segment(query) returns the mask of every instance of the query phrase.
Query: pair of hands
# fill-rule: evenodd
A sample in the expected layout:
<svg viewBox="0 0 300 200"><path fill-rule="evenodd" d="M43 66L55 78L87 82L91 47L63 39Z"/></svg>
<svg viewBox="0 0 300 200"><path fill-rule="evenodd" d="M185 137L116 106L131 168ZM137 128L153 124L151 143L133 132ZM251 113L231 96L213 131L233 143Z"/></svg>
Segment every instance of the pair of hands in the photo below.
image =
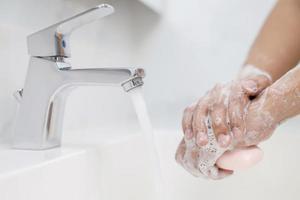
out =
<svg viewBox="0 0 300 200"><path fill-rule="evenodd" d="M182 126L184 134L184 138L179 145L176 155L176 161L193 174L197 169L197 160L199 156L213 157L213 155L206 155L200 150L208 145L209 141L207 119L209 118L211 122L210 125L214 133L218 146L224 149L255 145L269 137L276 128L277 122L273 117L270 109L268 97L269 95L268 87L272 83L271 79L267 74L250 66L243 69L245 73L241 73L240 78L227 84L222 85L218 84L198 101L197 103L190 106L185 109L182 121ZM217 177L210 176L210 178L219 179L232 174L232 171L222 169L218 168L219 172ZM190 155L187 161L185 156L187 153ZM254 69L249 70L250 67Z"/></svg>

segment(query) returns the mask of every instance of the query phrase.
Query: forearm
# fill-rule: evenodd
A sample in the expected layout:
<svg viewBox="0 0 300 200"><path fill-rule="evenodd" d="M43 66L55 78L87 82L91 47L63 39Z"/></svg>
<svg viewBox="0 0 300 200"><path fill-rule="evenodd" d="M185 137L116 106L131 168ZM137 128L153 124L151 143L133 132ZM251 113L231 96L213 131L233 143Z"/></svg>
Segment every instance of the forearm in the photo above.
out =
<svg viewBox="0 0 300 200"><path fill-rule="evenodd" d="M273 81L275 81L292 68L297 65L300 59L300 0L279 0L277 4L267 19L265 23L251 48L245 63L245 65L252 65L266 72L271 76Z"/></svg>
<svg viewBox="0 0 300 200"><path fill-rule="evenodd" d="M264 103L264 110L268 110L273 117L277 123L281 123L283 121L296 115L300 114L300 66L291 70L279 79L267 89L263 95L265 99Z"/></svg>

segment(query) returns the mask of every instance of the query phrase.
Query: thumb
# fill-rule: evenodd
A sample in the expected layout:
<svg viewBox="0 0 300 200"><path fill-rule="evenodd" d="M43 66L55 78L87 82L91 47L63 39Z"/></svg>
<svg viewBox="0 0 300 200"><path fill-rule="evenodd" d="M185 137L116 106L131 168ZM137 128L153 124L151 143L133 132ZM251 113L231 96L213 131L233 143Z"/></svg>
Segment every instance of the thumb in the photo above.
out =
<svg viewBox="0 0 300 200"><path fill-rule="evenodd" d="M271 85L271 81L269 77L263 75L259 75L259 76L249 78L242 80L242 81L241 85L245 93L249 96L256 96L258 95L265 89L269 86Z"/></svg>

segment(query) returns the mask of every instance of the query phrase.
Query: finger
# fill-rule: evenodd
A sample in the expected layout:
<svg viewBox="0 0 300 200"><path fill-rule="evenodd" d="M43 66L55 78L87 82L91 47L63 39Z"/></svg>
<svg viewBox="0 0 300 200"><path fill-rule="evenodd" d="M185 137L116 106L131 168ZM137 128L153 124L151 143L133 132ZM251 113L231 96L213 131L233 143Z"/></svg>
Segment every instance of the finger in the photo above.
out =
<svg viewBox="0 0 300 200"><path fill-rule="evenodd" d="M184 156L186 149L186 145L184 140L183 138L179 145L176 152L175 157L175 159L177 162L178 163L181 165L183 165Z"/></svg>
<svg viewBox="0 0 300 200"><path fill-rule="evenodd" d="M196 105L192 105L188 107L184 110L184 112L182 122L182 127L184 134L186 140L189 140L193 138L194 136L192 130L192 123L193 113L195 109Z"/></svg>
<svg viewBox="0 0 300 200"><path fill-rule="evenodd" d="M228 147L231 141L230 131L227 122L227 107L226 107L222 104L216 104L218 105L214 105L209 111L209 115L211 119L212 127L214 131L214 133L220 146L224 148Z"/></svg>
<svg viewBox="0 0 300 200"><path fill-rule="evenodd" d="M187 145L184 139L183 139L180 144L178 148L176 154L176 158L175 156L177 163L178 163L185 169L190 173L196 177L201 176L202 173L201 172L198 168L197 164L198 158L198 154L199 154L198 150L195 146L191 148L189 147L187 147Z"/></svg>
<svg viewBox="0 0 300 200"><path fill-rule="evenodd" d="M233 174L233 171L232 170L228 170L219 168L218 175L217 177L213 177L214 180L220 180Z"/></svg>
<svg viewBox="0 0 300 200"><path fill-rule="evenodd" d="M208 139L207 132L206 123L208 112L208 96L207 96L199 102L193 114L192 123L192 127L193 135L195 135L196 143L198 147L204 146L208 143Z"/></svg>
<svg viewBox="0 0 300 200"><path fill-rule="evenodd" d="M240 141L243 138L245 130L245 113L247 106L250 101L248 97L246 96L238 85L233 85L231 89L231 94L229 98L228 113L230 124L230 128L233 134L233 136L236 141Z"/></svg>
<svg viewBox="0 0 300 200"><path fill-rule="evenodd" d="M267 77L263 75L259 75L261 76L257 76L246 79L242 81L241 85L245 93L249 96L256 96L261 93L264 89L271 85L271 80Z"/></svg>
<svg viewBox="0 0 300 200"><path fill-rule="evenodd" d="M225 148L228 147L231 141L230 130L229 130L227 114L228 108L228 102L231 91L230 85L217 86L214 90L214 101L215 101L209 109L209 114L211 121L212 127L217 140L220 146Z"/></svg>

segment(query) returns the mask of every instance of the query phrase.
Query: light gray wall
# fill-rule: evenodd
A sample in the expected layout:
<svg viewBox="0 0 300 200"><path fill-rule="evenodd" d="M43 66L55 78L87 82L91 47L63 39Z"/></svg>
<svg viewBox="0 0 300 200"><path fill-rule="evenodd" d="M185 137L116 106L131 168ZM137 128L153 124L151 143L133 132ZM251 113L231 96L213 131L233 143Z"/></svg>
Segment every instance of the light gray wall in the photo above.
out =
<svg viewBox="0 0 300 200"><path fill-rule="evenodd" d="M195 101L216 83L221 82L228 81L233 78L242 64L246 56L248 50L271 8L272 8L276 0L266 0L262 1L256 0L190 0L186 1L176 0L166 0L163 5L162 14L159 19L154 15L148 14L142 9L135 9L136 13L135 23L138 28L134 33L136 45L135 52L137 63L142 63L147 69L148 74L147 83L145 86L146 99L150 108L152 119L157 127L166 127L179 128L182 114L184 107Z"/></svg>

